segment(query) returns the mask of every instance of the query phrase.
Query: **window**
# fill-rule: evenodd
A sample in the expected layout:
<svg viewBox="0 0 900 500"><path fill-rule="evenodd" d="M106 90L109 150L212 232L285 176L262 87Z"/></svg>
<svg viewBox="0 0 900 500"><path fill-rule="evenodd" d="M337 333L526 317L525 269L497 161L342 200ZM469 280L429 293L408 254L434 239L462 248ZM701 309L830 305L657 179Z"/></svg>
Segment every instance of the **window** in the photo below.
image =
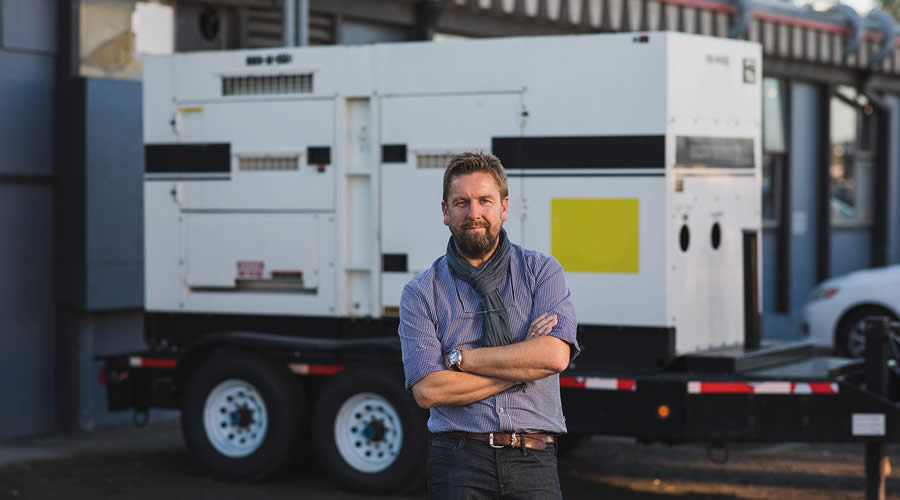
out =
<svg viewBox="0 0 900 500"><path fill-rule="evenodd" d="M775 78L764 78L762 87L763 95L763 138L762 197L762 212L764 228L777 226L781 211L780 180L787 161L787 153L785 127L785 105L783 97L785 86L783 82Z"/></svg>
<svg viewBox="0 0 900 500"><path fill-rule="evenodd" d="M80 0L79 57L80 72L81 76L121 79L141 79L143 69L142 56L150 54L158 55L171 54L174 50L174 36L175 18L171 0Z"/></svg>
<svg viewBox="0 0 900 500"><path fill-rule="evenodd" d="M831 221L833 226L864 225L871 222L871 210L872 182L871 178L874 144L874 110L864 95L859 94L851 87L842 86L837 88L832 97L830 107L830 146L831 156L829 165Z"/></svg>
<svg viewBox="0 0 900 500"><path fill-rule="evenodd" d="M762 177L762 217L764 225L769 226L776 226L779 219L780 211L780 195L781 185L779 177L784 166L785 154L768 153L763 154Z"/></svg>

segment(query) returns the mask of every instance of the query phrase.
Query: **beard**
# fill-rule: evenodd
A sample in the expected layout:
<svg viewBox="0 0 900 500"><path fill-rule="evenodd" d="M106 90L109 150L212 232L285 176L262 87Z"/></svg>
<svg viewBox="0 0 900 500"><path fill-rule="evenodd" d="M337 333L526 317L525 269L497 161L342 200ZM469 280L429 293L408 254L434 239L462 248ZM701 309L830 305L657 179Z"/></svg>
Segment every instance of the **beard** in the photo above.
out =
<svg viewBox="0 0 900 500"><path fill-rule="evenodd" d="M472 259L480 259L493 250L498 240L500 232L500 227L493 227L490 222L486 220L471 222L456 225L452 224L449 226L457 250L465 257ZM482 227L486 229L483 233L475 232L468 232L469 228Z"/></svg>

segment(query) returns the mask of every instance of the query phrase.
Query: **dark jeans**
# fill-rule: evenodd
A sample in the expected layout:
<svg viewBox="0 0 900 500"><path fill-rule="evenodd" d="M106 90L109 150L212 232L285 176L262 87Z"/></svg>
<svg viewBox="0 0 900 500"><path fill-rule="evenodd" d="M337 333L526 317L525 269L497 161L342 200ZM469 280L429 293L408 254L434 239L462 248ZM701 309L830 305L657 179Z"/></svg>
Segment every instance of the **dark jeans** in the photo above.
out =
<svg viewBox="0 0 900 500"><path fill-rule="evenodd" d="M525 450L509 448L494 449L484 442L436 434L432 438L429 454L429 478L428 485L430 498L435 500L490 499L533 499L537 500L562 499L557 469L556 447L549 444L545 450Z"/></svg>

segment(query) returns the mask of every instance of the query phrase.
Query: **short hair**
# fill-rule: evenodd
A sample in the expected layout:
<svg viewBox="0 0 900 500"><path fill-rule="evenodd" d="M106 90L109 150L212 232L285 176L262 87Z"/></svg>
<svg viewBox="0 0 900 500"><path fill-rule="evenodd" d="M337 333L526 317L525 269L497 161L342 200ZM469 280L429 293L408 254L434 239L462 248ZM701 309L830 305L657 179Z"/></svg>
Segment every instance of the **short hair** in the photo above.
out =
<svg viewBox="0 0 900 500"><path fill-rule="evenodd" d="M477 172L486 172L491 174L498 186L502 200L508 197L508 182L504 167L499 159L494 155L490 153L478 152L467 152L455 156L450 161L444 173L443 184L443 199L446 203L452 180L456 177Z"/></svg>

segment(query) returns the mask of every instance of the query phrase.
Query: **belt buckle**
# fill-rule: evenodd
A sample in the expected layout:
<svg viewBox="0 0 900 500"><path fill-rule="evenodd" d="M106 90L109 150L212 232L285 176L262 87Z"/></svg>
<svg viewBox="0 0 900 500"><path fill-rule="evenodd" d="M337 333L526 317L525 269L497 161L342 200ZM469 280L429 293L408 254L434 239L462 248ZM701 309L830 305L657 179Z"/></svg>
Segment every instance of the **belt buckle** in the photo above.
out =
<svg viewBox="0 0 900 500"><path fill-rule="evenodd" d="M490 433L489 434L489 443L490 447L498 449L505 447L502 445L495 445L494 442L494 433L492 432Z"/></svg>

